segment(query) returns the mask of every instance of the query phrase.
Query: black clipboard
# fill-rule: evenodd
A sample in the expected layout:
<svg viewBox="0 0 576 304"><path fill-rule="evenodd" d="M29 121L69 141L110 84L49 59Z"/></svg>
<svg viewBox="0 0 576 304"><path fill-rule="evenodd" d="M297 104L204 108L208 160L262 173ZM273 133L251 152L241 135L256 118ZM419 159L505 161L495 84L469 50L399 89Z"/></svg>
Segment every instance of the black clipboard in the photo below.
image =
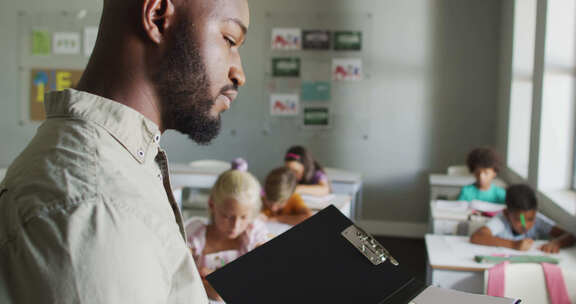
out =
<svg viewBox="0 0 576 304"><path fill-rule="evenodd" d="M355 303L376 304L398 304L407 303L426 288L426 284L415 279L402 270L401 257L397 258L401 264L395 265L396 259L372 237L357 227L334 206L329 206L312 217L209 275L207 279L227 304L289 303L294 304L316 303L347 304Z"/></svg>

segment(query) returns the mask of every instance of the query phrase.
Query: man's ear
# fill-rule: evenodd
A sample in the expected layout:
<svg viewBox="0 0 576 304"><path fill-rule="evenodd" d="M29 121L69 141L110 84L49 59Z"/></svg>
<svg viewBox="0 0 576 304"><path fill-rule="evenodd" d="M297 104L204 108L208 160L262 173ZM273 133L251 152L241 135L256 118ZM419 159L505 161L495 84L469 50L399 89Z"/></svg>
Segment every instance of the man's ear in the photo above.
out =
<svg viewBox="0 0 576 304"><path fill-rule="evenodd" d="M142 22L145 33L154 43L159 43L163 40L166 29L170 27L174 21L175 15L175 8L172 0L143 0L142 15Z"/></svg>

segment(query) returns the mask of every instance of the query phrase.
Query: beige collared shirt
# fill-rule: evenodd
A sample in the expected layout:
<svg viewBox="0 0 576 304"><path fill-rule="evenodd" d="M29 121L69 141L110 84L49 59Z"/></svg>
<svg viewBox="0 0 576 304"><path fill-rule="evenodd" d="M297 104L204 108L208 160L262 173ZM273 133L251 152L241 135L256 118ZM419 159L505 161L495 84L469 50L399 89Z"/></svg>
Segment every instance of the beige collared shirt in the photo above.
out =
<svg viewBox="0 0 576 304"><path fill-rule="evenodd" d="M79 91L68 90L49 94L46 101L47 119L38 129L37 133L28 146L9 168L0 186L0 303L139 303L207 303L207 297L193 259L186 245L181 217L170 189L166 156L159 146L160 133L156 125L136 111L119 103Z"/></svg>

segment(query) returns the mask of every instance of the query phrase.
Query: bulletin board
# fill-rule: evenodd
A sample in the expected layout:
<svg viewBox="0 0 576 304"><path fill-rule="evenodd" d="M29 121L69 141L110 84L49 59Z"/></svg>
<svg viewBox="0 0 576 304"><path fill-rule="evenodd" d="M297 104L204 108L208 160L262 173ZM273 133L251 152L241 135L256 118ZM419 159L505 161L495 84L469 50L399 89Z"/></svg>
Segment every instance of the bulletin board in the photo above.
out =
<svg viewBox="0 0 576 304"><path fill-rule="evenodd" d="M340 14L316 12L302 13L267 12L265 20L266 36L262 45L265 62L263 66L264 82L264 89L262 93L263 106L267 108L263 129L270 133L283 129L296 129L306 136L326 135L364 137L370 136L370 125L368 117L371 94L371 58L370 53L373 35L372 18L371 13L352 13ZM354 67L359 63L362 69L349 79L334 78L347 75L340 67L339 74L333 76L337 62ZM299 47L290 45L297 40L298 31L300 35ZM322 39L327 33L330 38L328 43ZM344 35L346 39L335 40L337 35ZM360 44L354 43L359 33Z"/></svg>
<svg viewBox="0 0 576 304"><path fill-rule="evenodd" d="M84 10L74 11L36 12L24 11L18 12L18 42L20 97L20 120L22 124L45 120L44 101L44 95L47 91L61 90L75 86L79 80L87 63L95 41L100 16L100 12L93 12Z"/></svg>

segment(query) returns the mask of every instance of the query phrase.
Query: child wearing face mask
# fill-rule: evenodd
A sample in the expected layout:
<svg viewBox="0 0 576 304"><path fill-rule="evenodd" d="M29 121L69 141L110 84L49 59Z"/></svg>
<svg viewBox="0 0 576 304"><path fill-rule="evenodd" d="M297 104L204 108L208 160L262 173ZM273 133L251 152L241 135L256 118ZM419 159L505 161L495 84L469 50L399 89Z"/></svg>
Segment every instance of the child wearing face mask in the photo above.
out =
<svg viewBox="0 0 576 304"><path fill-rule="evenodd" d="M294 173L298 182L295 192L299 194L313 195L320 196L330 194L330 185L326 174L320 165L315 161L310 153L303 146L294 146L289 148L284 157L285 165L288 168Z"/></svg>
<svg viewBox="0 0 576 304"><path fill-rule="evenodd" d="M460 193L458 200L467 201L471 201L476 200L500 204L505 204L506 190L493 184L492 182L496 177L500 168L500 158L494 150L489 148L476 148L467 156L467 165L469 170L475 177L476 181L472 184L463 187Z"/></svg>
<svg viewBox="0 0 576 304"><path fill-rule="evenodd" d="M251 174L245 171L231 169L221 174L218 178L212 189L209 201L210 219L208 223L201 219L195 220L186 225L186 229L188 245L196 262L208 296L213 302L223 300L204 278L209 274L267 241L268 232L264 223L257 219L262 205L260 196L261 188L256 178Z"/></svg>
<svg viewBox="0 0 576 304"><path fill-rule="evenodd" d="M552 221L537 212L537 200L534 192L528 185L515 185L508 188L506 199L506 204L507 208L504 211L493 218L483 227L476 231L471 237L470 242L477 244L491 246L507 247L518 250L531 250L534 239L549 239L550 241L539 248L541 251L549 253L556 253L563 247L571 246L576 240L573 235L567 233L563 230L555 225Z"/></svg>

